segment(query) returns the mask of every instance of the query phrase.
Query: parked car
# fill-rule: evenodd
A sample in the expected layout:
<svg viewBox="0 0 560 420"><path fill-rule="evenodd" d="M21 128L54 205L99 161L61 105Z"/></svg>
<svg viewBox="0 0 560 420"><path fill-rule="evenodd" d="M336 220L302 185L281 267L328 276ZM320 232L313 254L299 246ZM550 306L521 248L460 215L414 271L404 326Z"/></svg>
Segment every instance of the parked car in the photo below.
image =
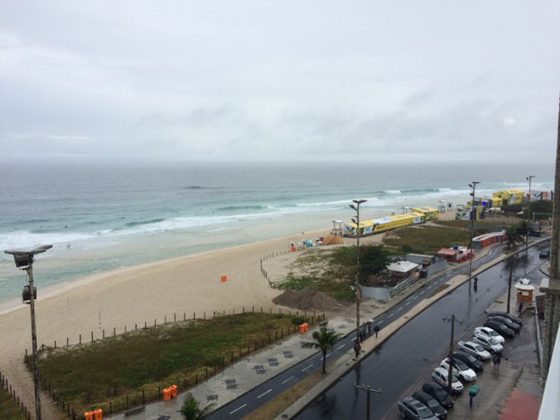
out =
<svg viewBox="0 0 560 420"><path fill-rule="evenodd" d="M505 339L499 334L494 330L488 327L475 327L473 335L476 336L482 336L488 338L493 338L499 343L503 345L505 343Z"/></svg>
<svg viewBox="0 0 560 420"><path fill-rule="evenodd" d="M498 321L497 319L489 318L484 325L486 327L492 328L494 330L504 337L511 338L515 337L515 332L504 324Z"/></svg>
<svg viewBox="0 0 560 420"><path fill-rule="evenodd" d="M504 347L493 338L489 338L481 336L475 336L477 335L473 336L472 341L478 344L479 344L485 349L491 352L497 353L501 353Z"/></svg>
<svg viewBox="0 0 560 420"><path fill-rule="evenodd" d="M460 379L466 382L470 382L476 380L477 376L475 372L466 364L463 361L453 358L453 364L452 362L453 368L452 373L456 375ZM449 368L449 358L445 358L441 363L440 366L448 370Z"/></svg>
<svg viewBox="0 0 560 420"><path fill-rule="evenodd" d="M468 353L482 360L489 360L491 357L490 353L483 348L483 347L478 344L471 341L459 341L458 345L459 349Z"/></svg>
<svg viewBox="0 0 560 420"><path fill-rule="evenodd" d="M448 387L448 371L441 367L437 367L432 374L432 379L439 384L444 387ZM451 391L454 393L461 393L463 390L463 385L455 375L452 375L451 380Z"/></svg>
<svg viewBox="0 0 560 420"><path fill-rule="evenodd" d="M549 258L550 256L550 248L548 248L540 250L539 254L539 258Z"/></svg>
<svg viewBox="0 0 560 420"><path fill-rule="evenodd" d="M414 398L410 397L406 397L398 403L398 408L400 412L402 417L406 419L412 419L417 420L421 419L426 420L436 420L438 419L430 409L422 403Z"/></svg>
<svg viewBox="0 0 560 420"><path fill-rule="evenodd" d="M422 391L416 391L412 397L419 401L428 407L438 418L443 420L447 418L447 410L433 397L427 393Z"/></svg>
<svg viewBox="0 0 560 420"><path fill-rule="evenodd" d="M471 355L462 351L458 351L453 353L454 360L460 360L468 366L477 373L483 372L484 366L483 362L474 356Z"/></svg>
<svg viewBox="0 0 560 420"><path fill-rule="evenodd" d="M425 392L436 399L444 408L448 409L452 408L454 404L453 400L449 394L446 389L445 389L437 383L432 381L425 383L422 387L422 391Z"/></svg>
<svg viewBox="0 0 560 420"><path fill-rule="evenodd" d="M493 316L497 315L498 316L502 316L507 318L519 324L520 325L522 325L522 319L507 312L495 311L488 313L488 316Z"/></svg>
<svg viewBox="0 0 560 420"><path fill-rule="evenodd" d="M496 320L501 323L505 325L516 333L520 332L521 325L513 321L512 321L508 318L502 316L496 315L491 315L493 316L488 315L488 320Z"/></svg>

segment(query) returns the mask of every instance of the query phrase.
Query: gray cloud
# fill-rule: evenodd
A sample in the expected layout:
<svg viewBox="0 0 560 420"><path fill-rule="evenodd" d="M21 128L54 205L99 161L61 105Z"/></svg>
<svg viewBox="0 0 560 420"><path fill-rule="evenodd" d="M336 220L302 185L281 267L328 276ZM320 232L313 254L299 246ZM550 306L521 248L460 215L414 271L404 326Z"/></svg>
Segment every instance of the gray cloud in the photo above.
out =
<svg viewBox="0 0 560 420"><path fill-rule="evenodd" d="M0 156L5 157L34 153L38 156L115 156L186 159L341 159L384 160L392 159L447 160L552 160L556 128L560 59L556 48L560 43L560 4L548 0L528 8L523 0L486 2L481 0L464 4L429 0L425 2L314 3L286 2L170 2L157 5L149 1L91 2L52 1L44 5L0 0Z"/></svg>

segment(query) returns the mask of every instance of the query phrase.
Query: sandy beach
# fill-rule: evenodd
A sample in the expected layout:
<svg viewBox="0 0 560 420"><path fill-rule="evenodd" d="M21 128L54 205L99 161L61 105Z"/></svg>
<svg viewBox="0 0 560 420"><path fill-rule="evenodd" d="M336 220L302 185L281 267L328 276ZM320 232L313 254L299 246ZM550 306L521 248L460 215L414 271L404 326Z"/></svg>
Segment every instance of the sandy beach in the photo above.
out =
<svg viewBox="0 0 560 420"><path fill-rule="evenodd" d="M40 272L40 259L35 263L35 276L39 294L36 305L37 319L38 345L64 346L68 339L70 344L77 344L81 335L82 342L90 342L92 331L95 340L102 338L102 334L111 335L115 328L117 334L133 329L136 324L140 327L173 320L175 315L179 321L185 316L189 319L195 312L197 317L212 316L214 311L238 311L254 307L258 309L276 307L271 300L281 292L271 288L260 270L260 259L271 254L286 251L292 241L298 243L304 239L327 235L330 231L326 230L303 232L278 238L194 255L184 256L93 275L48 288L41 289ZM25 350L31 351L30 324L28 307L19 301L11 301L0 307L0 329L5 337L0 344L0 370L9 380L16 392L28 407L32 409L33 382L31 376L22 363ZM288 272L290 263L297 257L295 253L266 260L266 269L274 271L274 277L278 279ZM54 418L55 409L49 409L50 400L46 394L42 400L46 418ZM364 243L379 243L384 235L377 235L364 239ZM453 211L442 215L442 219L453 218ZM223 275L228 275L228 281L220 282ZM345 243L354 243L353 239L345 239Z"/></svg>
<svg viewBox="0 0 560 420"><path fill-rule="evenodd" d="M291 241L297 242L303 239L325 234L329 231L315 231L298 234L236 247L166 260L94 275L52 288L46 294L41 290L40 273L40 260L35 263L35 276L39 294L36 305L38 341L39 346L65 345L68 336L70 344L77 344L81 333L83 342L91 341L91 331L96 339L101 338L103 329L108 336L116 327L117 334L145 323L152 326L156 318L157 324L173 320L174 312L178 319L192 317L194 313L201 317L205 311L208 317L215 311L241 311L243 307L269 308L273 306L272 299L280 292L271 288L260 270L260 259L268 254L287 250ZM0 317L0 329L3 333L3 339L0 344L0 370L9 380L16 392L28 407L32 409L33 382L22 362L25 349L31 350L29 307L18 302L16 307L4 307ZM46 418L54 418L48 409L49 399L46 395L42 400ZM228 281L223 284L220 280L222 275L228 275Z"/></svg>

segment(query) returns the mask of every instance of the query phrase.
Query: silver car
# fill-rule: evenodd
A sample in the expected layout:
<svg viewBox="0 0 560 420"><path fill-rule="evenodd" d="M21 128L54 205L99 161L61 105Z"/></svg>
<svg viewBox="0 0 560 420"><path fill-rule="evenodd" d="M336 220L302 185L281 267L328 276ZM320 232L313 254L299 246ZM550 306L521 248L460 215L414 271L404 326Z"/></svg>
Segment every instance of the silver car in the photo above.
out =
<svg viewBox="0 0 560 420"><path fill-rule="evenodd" d="M504 347L493 338L489 338L482 336L478 336L474 335L472 341L474 342L481 345L483 348L489 351L497 353L501 353Z"/></svg>
<svg viewBox="0 0 560 420"><path fill-rule="evenodd" d="M402 417L406 419L423 420L439 420L430 409L425 405L419 401L411 397L407 397L400 401L399 400L398 407L399 411Z"/></svg>
<svg viewBox="0 0 560 420"><path fill-rule="evenodd" d="M459 341L458 346L461 350L478 358L481 360L489 360L491 357L490 353L487 351L480 345L471 341Z"/></svg>
<svg viewBox="0 0 560 420"><path fill-rule="evenodd" d="M489 338L494 338L498 343L504 345L505 341L504 337L502 336L497 332L491 328L482 326L484 327L478 327L474 329L473 336L483 336Z"/></svg>

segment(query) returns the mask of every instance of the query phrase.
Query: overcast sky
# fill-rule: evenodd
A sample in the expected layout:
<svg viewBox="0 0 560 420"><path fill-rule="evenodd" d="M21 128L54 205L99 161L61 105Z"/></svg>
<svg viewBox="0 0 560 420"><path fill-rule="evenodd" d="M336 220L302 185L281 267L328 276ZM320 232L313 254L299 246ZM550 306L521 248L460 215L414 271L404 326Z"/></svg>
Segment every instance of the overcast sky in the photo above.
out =
<svg viewBox="0 0 560 420"><path fill-rule="evenodd" d="M468 160L552 161L555 155L560 77L560 2L556 0L392 1L98 1L26 1L0 0L0 156L5 159L31 155L50 159L63 157L211 160Z"/></svg>

